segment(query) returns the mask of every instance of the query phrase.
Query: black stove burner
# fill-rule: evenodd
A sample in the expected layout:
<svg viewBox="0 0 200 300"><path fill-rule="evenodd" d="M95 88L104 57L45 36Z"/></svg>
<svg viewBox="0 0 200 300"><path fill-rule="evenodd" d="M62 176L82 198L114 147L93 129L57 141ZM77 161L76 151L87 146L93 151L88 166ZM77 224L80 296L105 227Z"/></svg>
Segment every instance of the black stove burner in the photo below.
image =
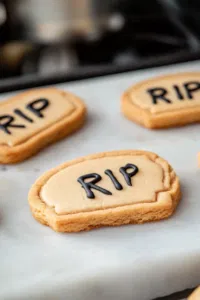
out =
<svg viewBox="0 0 200 300"><path fill-rule="evenodd" d="M140 1L133 2L126 0L127 5L122 7L121 11L124 15L125 22L123 28L117 32L106 32L99 40L93 41L78 41L68 44L46 46L29 44L28 46L23 44L8 51L4 44L0 56L3 52L2 69L0 73L0 91L30 87L97 76L116 73L143 68L167 64L200 58L200 34L193 30L189 23L185 22L186 18L186 12L181 16L174 7L166 5L166 1L159 1L165 4L164 9L159 6L143 7L139 5ZM10 60L5 56L10 53L14 53Z"/></svg>

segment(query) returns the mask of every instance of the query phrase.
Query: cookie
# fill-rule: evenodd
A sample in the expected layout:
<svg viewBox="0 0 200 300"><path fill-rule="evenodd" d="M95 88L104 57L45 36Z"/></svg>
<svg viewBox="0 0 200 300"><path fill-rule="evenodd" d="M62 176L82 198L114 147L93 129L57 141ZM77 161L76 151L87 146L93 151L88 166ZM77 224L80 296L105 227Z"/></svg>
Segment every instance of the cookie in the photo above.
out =
<svg viewBox="0 0 200 300"><path fill-rule="evenodd" d="M123 94L121 104L122 113L129 119L148 128L162 128L175 126L179 126L200 121L200 73L182 73L178 74L174 74L146 80L131 87Z"/></svg>
<svg viewBox="0 0 200 300"><path fill-rule="evenodd" d="M29 203L33 216L41 223L49 226L56 231L65 232L77 232L83 230L88 230L102 226L112 226L133 223L141 223L163 219L169 217L174 211L180 199L180 187L179 180L172 168L166 161L153 153L144 151L129 150L125 151L117 151L101 153L84 157L67 162L47 172L37 180L30 190L29 195Z"/></svg>
<svg viewBox="0 0 200 300"><path fill-rule="evenodd" d="M46 146L66 136L80 127L84 122L86 110L85 106L79 98L67 92L61 91L55 88L44 88L42 89L34 89L17 95L4 102L0 102L0 163L4 164L11 163L15 163L23 160L31 156Z"/></svg>
<svg viewBox="0 0 200 300"><path fill-rule="evenodd" d="M200 300L200 287L198 287L192 294L188 299L189 300Z"/></svg>

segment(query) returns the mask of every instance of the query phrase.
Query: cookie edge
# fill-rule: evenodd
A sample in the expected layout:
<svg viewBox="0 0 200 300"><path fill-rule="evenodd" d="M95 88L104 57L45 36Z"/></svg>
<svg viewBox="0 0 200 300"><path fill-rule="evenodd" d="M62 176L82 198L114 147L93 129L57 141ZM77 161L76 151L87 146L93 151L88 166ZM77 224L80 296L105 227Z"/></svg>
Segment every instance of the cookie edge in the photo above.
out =
<svg viewBox="0 0 200 300"><path fill-rule="evenodd" d="M200 290L200 286L198 287L197 287L189 297L188 300L196 300L200 298ZM197 298L198 296L199 298Z"/></svg>

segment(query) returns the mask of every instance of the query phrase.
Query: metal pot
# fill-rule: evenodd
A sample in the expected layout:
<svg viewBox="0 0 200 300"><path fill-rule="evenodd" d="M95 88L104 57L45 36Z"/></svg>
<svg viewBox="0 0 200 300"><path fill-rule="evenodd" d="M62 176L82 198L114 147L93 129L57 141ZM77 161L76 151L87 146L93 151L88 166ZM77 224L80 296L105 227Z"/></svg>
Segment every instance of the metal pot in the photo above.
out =
<svg viewBox="0 0 200 300"><path fill-rule="evenodd" d="M4 6L0 1L0 26L4 24L6 20L6 11Z"/></svg>
<svg viewBox="0 0 200 300"><path fill-rule="evenodd" d="M116 27L121 27L121 21L119 17L116 23L109 20L113 15L114 6L117 0L14 0L4 0L7 8L8 20L11 30L11 31L15 33L15 38L43 43L50 43L61 42L65 40L70 40L76 38L96 38L100 35L111 25L115 24Z"/></svg>

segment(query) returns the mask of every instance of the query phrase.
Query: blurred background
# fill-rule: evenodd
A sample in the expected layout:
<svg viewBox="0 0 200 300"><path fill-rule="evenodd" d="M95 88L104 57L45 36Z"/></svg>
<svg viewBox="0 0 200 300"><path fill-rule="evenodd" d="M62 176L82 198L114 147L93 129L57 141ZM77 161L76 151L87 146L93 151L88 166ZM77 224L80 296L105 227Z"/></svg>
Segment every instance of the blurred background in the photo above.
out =
<svg viewBox="0 0 200 300"><path fill-rule="evenodd" d="M192 60L200 58L200 1L196 0L86 0L0 0L0 92L24 88L109 74L173 63Z"/></svg>

